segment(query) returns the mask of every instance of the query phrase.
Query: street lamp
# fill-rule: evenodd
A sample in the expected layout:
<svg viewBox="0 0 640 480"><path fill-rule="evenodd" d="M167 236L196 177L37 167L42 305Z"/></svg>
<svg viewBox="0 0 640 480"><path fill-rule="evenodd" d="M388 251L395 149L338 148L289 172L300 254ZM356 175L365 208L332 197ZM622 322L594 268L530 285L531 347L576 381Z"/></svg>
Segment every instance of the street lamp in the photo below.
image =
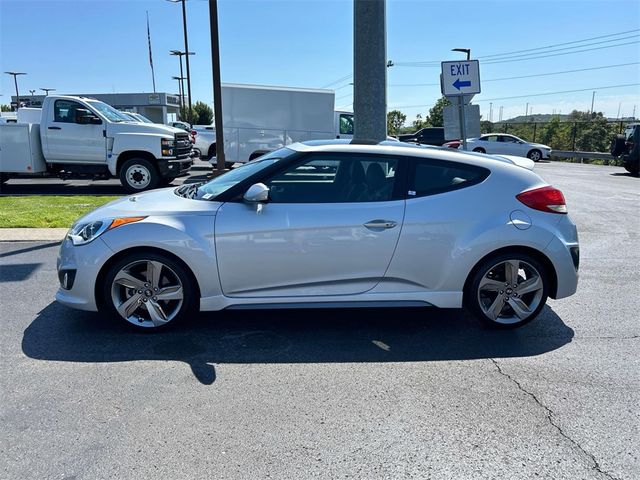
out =
<svg viewBox="0 0 640 480"><path fill-rule="evenodd" d="M14 77L14 81L16 92L16 112L19 108L19 104L20 102L17 78L18 75L26 75L26 73L22 72L15 72L7 71L3 73L5 73Z"/></svg>
<svg viewBox="0 0 640 480"><path fill-rule="evenodd" d="M51 88L41 88L39 89L45 91L45 94L47 97L50 91L54 91L57 89Z"/></svg>
<svg viewBox="0 0 640 480"><path fill-rule="evenodd" d="M170 55L177 56L179 57L180 63L180 77L187 78L183 76L183 71L182 56L195 55L195 52L188 52L188 53L177 50L170 50ZM182 84L181 87L182 92L184 92L184 84Z"/></svg>
<svg viewBox="0 0 640 480"><path fill-rule="evenodd" d="M183 86L182 88L184 77L180 76L172 76L172 79L177 80L178 82L179 91L180 103L181 112L184 113L184 97Z"/></svg>
<svg viewBox="0 0 640 480"><path fill-rule="evenodd" d="M186 14L186 7L185 0L166 0L172 3L176 3L181 2L182 4L183 27L185 47L183 52L189 52L188 43L187 27ZM186 56L186 73L188 96L189 112L191 112L191 93L190 76L189 53Z"/></svg>
<svg viewBox="0 0 640 480"><path fill-rule="evenodd" d="M470 60L470 54L471 50L470 49L460 48L455 48L450 51L453 51L465 53L466 53L467 59L468 60Z"/></svg>

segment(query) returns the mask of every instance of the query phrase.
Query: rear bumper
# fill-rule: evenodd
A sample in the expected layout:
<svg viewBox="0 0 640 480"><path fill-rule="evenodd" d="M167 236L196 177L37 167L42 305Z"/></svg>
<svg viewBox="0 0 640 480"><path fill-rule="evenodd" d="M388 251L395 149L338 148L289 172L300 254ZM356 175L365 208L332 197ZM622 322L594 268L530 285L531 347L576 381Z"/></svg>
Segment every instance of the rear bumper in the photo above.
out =
<svg viewBox="0 0 640 480"><path fill-rule="evenodd" d="M558 224L556 235L544 251L553 264L556 273L557 285L556 294L554 298L558 299L567 297L573 295L577 290L579 276L578 272L579 260L579 244L577 230L575 225L567 215Z"/></svg>

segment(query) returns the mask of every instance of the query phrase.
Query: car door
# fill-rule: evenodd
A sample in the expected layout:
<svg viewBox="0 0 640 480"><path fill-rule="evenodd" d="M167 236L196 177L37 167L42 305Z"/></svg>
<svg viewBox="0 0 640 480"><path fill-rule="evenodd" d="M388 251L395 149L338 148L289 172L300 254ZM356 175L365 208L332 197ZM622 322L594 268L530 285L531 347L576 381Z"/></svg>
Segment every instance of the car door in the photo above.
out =
<svg viewBox="0 0 640 480"><path fill-rule="evenodd" d="M477 146L483 148L487 154L494 154L501 153L501 146L498 142L498 135L485 135L487 136L480 137Z"/></svg>
<svg viewBox="0 0 640 480"><path fill-rule="evenodd" d="M104 163L106 159L106 139L104 135L104 124L99 125L93 124L83 124L77 123L76 112L80 109L86 109L94 112L84 105L72 100L60 99L54 101L53 112L53 118L47 123L46 142L47 153L46 158L48 162L75 163Z"/></svg>
<svg viewBox="0 0 640 480"><path fill-rule="evenodd" d="M499 141L502 150L501 153L509 155L522 155L522 145L515 137L508 135L502 135L499 137Z"/></svg>
<svg viewBox="0 0 640 480"><path fill-rule="evenodd" d="M334 154L312 153L303 157L280 172L262 180L269 188L271 200L263 204L248 204L241 201L224 203L218 211L215 222L215 241L220 279L224 295L236 297L284 297L359 294L373 288L383 277L395 250L403 220L405 201L401 198L404 165L395 157L338 153Z"/></svg>

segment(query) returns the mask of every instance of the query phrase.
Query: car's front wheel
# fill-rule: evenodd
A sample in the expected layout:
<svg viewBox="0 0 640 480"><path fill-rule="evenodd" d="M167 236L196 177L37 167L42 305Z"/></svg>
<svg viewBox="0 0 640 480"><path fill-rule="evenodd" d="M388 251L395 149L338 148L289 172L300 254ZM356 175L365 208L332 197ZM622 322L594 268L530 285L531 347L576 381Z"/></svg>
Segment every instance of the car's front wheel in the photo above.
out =
<svg viewBox="0 0 640 480"><path fill-rule="evenodd" d="M540 150L537 150L535 149L528 152L527 157L535 162L537 162L542 159L542 154Z"/></svg>
<svg viewBox="0 0 640 480"><path fill-rule="evenodd" d="M528 255L519 253L497 255L484 261L475 272L465 292L465 302L468 308L484 323L494 327L503 328L515 328L523 325L534 319L544 307L548 294L548 277L543 265L534 258Z"/></svg>
<svg viewBox="0 0 640 480"><path fill-rule="evenodd" d="M194 313L196 302L194 283L189 272L182 264L167 256L160 254L139 252L127 256L114 263L109 269L103 282L103 303L111 315L140 330L153 330L162 329L179 322Z"/></svg>

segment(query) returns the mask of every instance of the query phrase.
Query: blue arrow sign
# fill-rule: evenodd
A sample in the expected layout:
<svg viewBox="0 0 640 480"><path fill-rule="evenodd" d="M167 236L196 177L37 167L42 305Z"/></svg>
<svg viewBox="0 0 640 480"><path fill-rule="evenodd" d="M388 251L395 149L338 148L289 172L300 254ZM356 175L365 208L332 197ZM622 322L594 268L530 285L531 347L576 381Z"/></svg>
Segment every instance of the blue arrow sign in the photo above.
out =
<svg viewBox="0 0 640 480"><path fill-rule="evenodd" d="M470 87L471 85L471 81L460 81L459 79L455 79L457 80L453 83L453 85L456 89L461 90L461 87Z"/></svg>

